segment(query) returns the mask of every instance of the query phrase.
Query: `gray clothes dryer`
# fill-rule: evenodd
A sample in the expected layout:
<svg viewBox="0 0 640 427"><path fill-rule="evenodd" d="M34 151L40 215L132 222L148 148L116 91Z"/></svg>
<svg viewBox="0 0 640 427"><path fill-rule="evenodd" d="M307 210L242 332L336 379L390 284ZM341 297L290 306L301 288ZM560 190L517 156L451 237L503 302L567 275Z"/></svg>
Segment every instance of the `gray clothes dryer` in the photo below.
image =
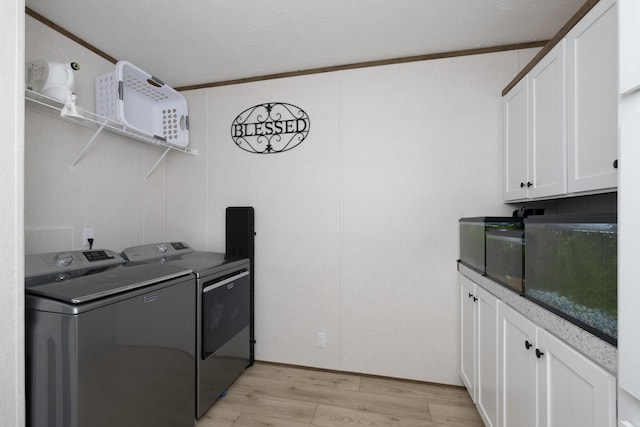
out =
<svg viewBox="0 0 640 427"><path fill-rule="evenodd" d="M192 270L195 290L196 320L196 332L194 336L196 352L196 384L195 389L196 401L195 414L196 418L202 417L206 412L247 367L251 365L251 323L253 315L251 302L250 275L250 262L248 258L231 257L221 253L194 251L188 244L181 242L169 242L137 246L125 249L122 254L125 259L138 263L149 263L153 265L171 265Z"/></svg>

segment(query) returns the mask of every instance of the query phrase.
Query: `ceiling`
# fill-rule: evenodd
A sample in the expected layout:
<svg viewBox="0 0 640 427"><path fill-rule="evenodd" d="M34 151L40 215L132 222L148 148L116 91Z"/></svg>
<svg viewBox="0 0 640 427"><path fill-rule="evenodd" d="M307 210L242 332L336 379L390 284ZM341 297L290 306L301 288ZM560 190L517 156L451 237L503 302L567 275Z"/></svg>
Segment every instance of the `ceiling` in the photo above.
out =
<svg viewBox="0 0 640 427"><path fill-rule="evenodd" d="M584 0L250 0L26 0L26 6L68 31L115 58L129 61L174 87L179 87L372 61L545 40L550 39L583 4Z"/></svg>

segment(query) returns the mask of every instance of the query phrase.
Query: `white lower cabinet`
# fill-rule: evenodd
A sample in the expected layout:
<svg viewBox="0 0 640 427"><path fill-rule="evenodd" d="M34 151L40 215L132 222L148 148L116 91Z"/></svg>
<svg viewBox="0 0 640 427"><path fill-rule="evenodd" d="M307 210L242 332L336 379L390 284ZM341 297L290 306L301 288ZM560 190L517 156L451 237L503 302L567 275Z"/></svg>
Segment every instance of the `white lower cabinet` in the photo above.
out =
<svg viewBox="0 0 640 427"><path fill-rule="evenodd" d="M460 274L461 324L461 363L460 373L463 381L473 399L486 426L498 427L498 310L499 300L464 276Z"/></svg>
<svg viewBox="0 0 640 427"><path fill-rule="evenodd" d="M501 426L516 426L521 427L536 426L536 358L532 357L535 349L536 326L531 322L504 304L499 308L499 343L500 347L499 362L499 393Z"/></svg>
<svg viewBox="0 0 640 427"><path fill-rule="evenodd" d="M459 275L460 289L461 317L460 321L461 329L460 374L461 378L473 401L476 402L476 304L474 300L475 296L475 284L463 275Z"/></svg>
<svg viewBox="0 0 640 427"><path fill-rule="evenodd" d="M539 426L559 427L563 426L597 427L616 427L616 381L614 377L546 331L538 328L537 339L537 345L542 353L538 363L538 384L540 389L538 414Z"/></svg>
<svg viewBox="0 0 640 427"><path fill-rule="evenodd" d="M498 309L499 357L498 390L501 426L572 427L614 427L616 423L616 378L543 329L538 327L519 313L504 304L499 304Z"/></svg>
<svg viewBox="0 0 640 427"><path fill-rule="evenodd" d="M498 312L499 300L487 291L476 285L475 293L477 300L477 406L486 426L497 427L498 422Z"/></svg>

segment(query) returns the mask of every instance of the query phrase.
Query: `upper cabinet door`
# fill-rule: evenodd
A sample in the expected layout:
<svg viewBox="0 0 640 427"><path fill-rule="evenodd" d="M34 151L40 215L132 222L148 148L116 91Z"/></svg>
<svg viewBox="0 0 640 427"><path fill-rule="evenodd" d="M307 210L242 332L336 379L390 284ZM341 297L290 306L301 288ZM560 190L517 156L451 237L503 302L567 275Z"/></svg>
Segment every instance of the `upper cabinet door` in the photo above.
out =
<svg viewBox="0 0 640 427"><path fill-rule="evenodd" d="M528 173L527 168L527 152L529 132L528 127L528 77L525 77L504 96L503 101L504 127L504 201L512 201L526 198L527 194Z"/></svg>
<svg viewBox="0 0 640 427"><path fill-rule="evenodd" d="M617 188L618 134L617 130L618 102L618 62L617 9L615 0L602 0L567 34L568 106L568 188L569 193Z"/></svg>
<svg viewBox="0 0 640 427"><path fill-rule="evenodd" d="M627 94L640 89L640 55L637 50L640 45L640 25L637 24L640 17L640 3L636 0L621 0L618 5L619 11L620 33L620 94Z"/></svg>
<svg viewBox="0 0 640 427"><path fill-rule="evenodd" d="M561 40L529 73L530 117L529 121L531 124L528 155L529 169L529 180L533 185L529 187L528 197L533 198L560 195L567 192L566 161L566 82L565 59L565 40Z"/></svg>

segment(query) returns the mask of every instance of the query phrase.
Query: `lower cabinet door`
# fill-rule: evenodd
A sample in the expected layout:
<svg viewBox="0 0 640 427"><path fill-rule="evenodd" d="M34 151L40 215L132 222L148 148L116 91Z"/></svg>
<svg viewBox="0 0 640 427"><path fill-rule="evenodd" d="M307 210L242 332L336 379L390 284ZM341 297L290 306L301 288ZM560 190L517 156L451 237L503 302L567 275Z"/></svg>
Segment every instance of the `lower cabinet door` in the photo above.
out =
<svg viewBox="0 0 640 427"><path fill-rule="evenodd" d="M486 427L498 427L498 308L500 304L497 298L480 287L476 285L477 335L477 381L476 385L477 405L480 414L484 421Z"/></svg>
<svg viewBox="0 0 640 427"><path fill-rule="evenodd" d="M459 274L460 290L461 316L461 329L460 376L471 397L474 402L476 401L476 371L475 367L476 363L476 325L475 320L476 316L475 289L474 283L464 276Z"/></svg>
<svg viewBox="0 0 640 427"><path fill-rule="evenodd" d="M547 332L538 328L536 355L537 362L539 399L538 416L540 427L616 427L616 378Z"/></svg>
<svg viewBox="0 0 640 427"><path fill-rule="evenodd" d="M535 349L536 327L533 323L514 310L502 303L499 307L499 337L500 343L499 366L499 401L501 426L508 427L514 426L523 427L532 427L537 425L536 412L536 366Z"/></svg>

